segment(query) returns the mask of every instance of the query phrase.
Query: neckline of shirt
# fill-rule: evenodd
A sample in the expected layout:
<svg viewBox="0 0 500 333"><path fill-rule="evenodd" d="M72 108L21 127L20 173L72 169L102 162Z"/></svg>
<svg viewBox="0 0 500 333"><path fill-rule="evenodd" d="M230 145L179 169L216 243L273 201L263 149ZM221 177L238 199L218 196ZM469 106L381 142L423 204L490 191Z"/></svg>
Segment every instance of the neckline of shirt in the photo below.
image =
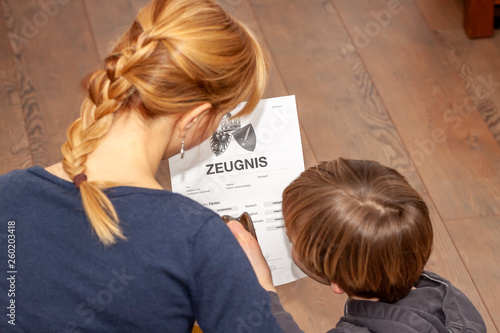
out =
<svg viewBox="0 0 500 333"><path fill-rule="evenodd" d="M172 194L172 192L168 190L164 189L163 190L140 187L122 185L118 185L120 186L111 187L104 190L108 195L122 195L134 193L139 193L152 194L159 195ZM28 167L27 171L50 182L63 187L70 190L79 191L72 182L68 181L57 176L49 172L40 166L33 166L29 168Z"/></svg>

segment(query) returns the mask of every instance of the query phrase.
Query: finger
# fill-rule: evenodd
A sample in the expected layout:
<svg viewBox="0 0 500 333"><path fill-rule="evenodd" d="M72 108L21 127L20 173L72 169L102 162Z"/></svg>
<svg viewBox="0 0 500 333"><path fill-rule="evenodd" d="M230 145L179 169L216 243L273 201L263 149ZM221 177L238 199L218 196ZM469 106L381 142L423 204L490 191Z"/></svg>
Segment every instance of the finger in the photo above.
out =
<svg viewBox="0 0 500 333"><path fill-rule="evenodd" d="M246 238L248 233L251 236L239 222L235 221L231 221L227 223L227 225L237 240Z"/></svg>
<svg viewBox="0 0 500 333"><path fill-rule="evenodd" d="M238 221L231 221L227 223L227 224L234 236L239 243L241 247L246 251L244 252L251 251L257 251L261 252L261 248L257 241L252 235L252 234L247 231Z"/></svg>

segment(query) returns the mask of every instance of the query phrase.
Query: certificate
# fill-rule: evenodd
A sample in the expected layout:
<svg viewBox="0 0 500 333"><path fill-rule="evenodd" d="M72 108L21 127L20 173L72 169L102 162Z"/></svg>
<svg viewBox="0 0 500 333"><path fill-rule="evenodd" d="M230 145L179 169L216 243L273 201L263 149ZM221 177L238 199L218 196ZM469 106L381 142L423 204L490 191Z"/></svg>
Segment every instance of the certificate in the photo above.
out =
<svg viewBox="0 0 500 333"><path fill-rule="evenodd" d="M285 232L281 206L283 189L304 170L304 165L295 96L286 96L262 100L251 114L238 118L232 118L243 106L242 104L223 118L216 133L202 144L186 152L182 160L178 154L169 159L172 187L173 191L189 197L219 214L237 217L244 212L248 212L252 218L260 246L272 272L273 282L276 286L294 281L305 276L295 265L291 258L291 246Z"/></svg>

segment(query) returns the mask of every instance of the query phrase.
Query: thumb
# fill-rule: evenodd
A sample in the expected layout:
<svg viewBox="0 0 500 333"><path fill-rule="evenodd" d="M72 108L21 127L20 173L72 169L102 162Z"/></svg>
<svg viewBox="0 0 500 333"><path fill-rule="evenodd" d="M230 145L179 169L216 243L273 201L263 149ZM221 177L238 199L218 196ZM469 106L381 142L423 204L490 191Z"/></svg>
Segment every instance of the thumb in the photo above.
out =
<svg viewBox="0 0 500 333"><path fill-rule="evenodd" d="M251 234L247 231L245 229L242 224L236 221L231 221L227 223L227 225L237 240L241 240L245 238L249 235L251 236Z"/></svg>

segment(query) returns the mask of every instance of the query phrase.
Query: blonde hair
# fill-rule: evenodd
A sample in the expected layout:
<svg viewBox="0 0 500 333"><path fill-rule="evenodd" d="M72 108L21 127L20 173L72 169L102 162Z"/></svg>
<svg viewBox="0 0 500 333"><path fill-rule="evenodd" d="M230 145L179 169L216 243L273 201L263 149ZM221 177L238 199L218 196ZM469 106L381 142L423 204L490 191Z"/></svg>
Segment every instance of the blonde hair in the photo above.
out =
<svg viewBox="0 0 500 333"><path fill-rule="evenodd" d="M328 162L323 162L305 171L284 190L283 197L283 213L287 230L294 244L294 250L299 261L311 272L331 282L338 284L348 295L369 298L376 298L384 302L393 303L407 295L420 276L431 253L433 237L432 227L427 206L420 196L397 171L372 161L351 160L341 158Z"/></svg>
<svg viewBox="0 0 500 333"><path fill-rule="evenodd" d="M214 117L221 113L231 111L241 102L248 101L238 115L243 115L252 111L262 96L267 80L268 65L265 53L253 34L247 27L233 18L214 1L204 0L155 0L139 11L136 19L105 61L105 68L92 73L83 83L89 94L81 106L81 115L68 129L66 143L62 146L63 168L71 179L80 174L85 174L87 155L94 151L99 144L99 140L108 132L113 122L115 112L122 110L138 111L147 119L172 114L180 114L207 102L212 105L210 112ZM125 238L119 226L119 219L111 202L102 190L110 184L82 181L79 186L85 211L98 238L106 245L114 244L117 238Z"/></svg>

